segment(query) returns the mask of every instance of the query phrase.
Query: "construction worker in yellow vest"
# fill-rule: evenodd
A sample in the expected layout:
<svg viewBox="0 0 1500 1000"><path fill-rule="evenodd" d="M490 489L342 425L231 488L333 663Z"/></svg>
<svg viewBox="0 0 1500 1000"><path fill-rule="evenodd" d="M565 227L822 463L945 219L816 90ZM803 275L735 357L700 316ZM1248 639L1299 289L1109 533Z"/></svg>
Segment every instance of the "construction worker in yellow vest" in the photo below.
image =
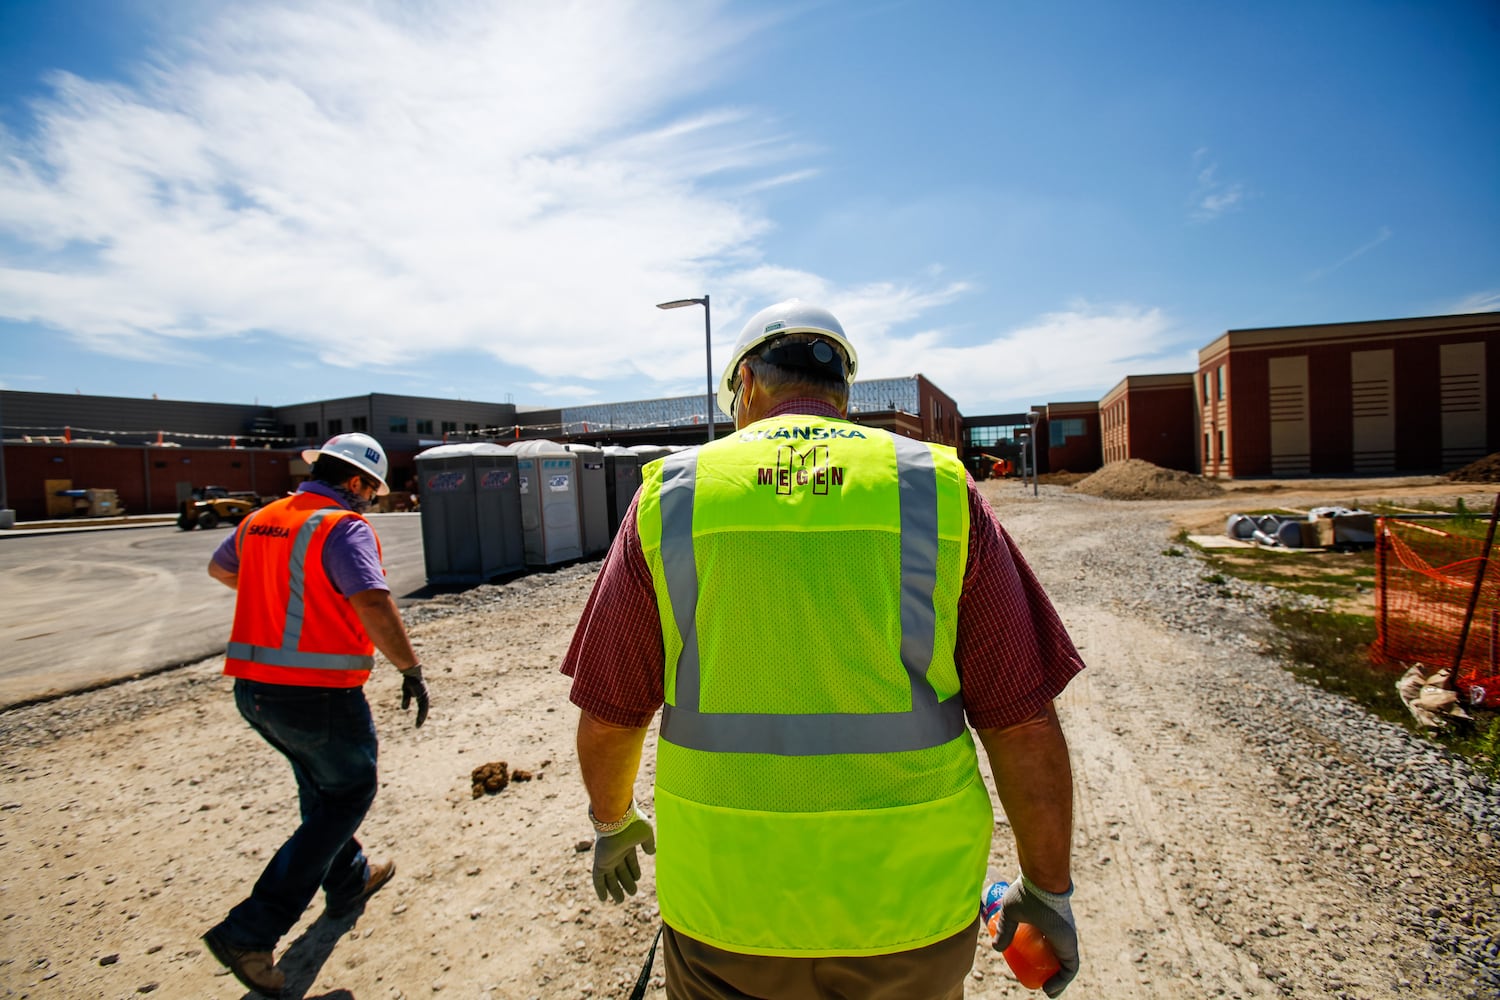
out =
<svg viewBox="0 0 1500 1000"><path fill-rule="evenodd" d="M858 356L838 320L827 310L795 300L771 306L748 321L719 382L719 403L737 427L729 437L652 462L601 572L564 664L580 714L577 744L595 837L594 879L600 900L634 894L641 877L639 850L654 855L668 996L678 1000L756 997L948 1000L962 996L977 940L979 897L991 860L993 813L966 718L985 747L1022 869L1005 900L998 942L1003 949L1021 922L1040 930L1062 966L1043 988L1060 995L1079 969L1077 939L1070 904L1071 770L1053 699L1083 665L1047 597L951 449L846 420ZM633 794L648 727L660 707L652 824Z"/></svg>

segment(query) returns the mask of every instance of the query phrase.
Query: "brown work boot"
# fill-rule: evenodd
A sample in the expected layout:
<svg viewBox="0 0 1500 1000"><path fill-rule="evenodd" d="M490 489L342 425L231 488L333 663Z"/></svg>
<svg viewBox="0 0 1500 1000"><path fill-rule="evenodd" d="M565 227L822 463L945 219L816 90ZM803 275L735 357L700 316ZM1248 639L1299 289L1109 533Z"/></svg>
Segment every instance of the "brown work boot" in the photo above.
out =
<svg viewBox="0 0 1500 1000"><path fill-rule="evenodd" d="M253 951L236 948L226 943L212 928L202 938L212 955L222 964L232 972L242 985L273 1000L279 1000L286 977L275 966L273 954L268 951Z"/></svg>
<svg viewBox="0 0 1500 1000"><path fill-rule="evenodd" d="M361 908L366 901L392 878L396 869L394 862L371 862L368 866L368 873L363 889L355 896L348 900L337 903L329 900L325 911L327 916L333 919L345 917Z"/></svg>

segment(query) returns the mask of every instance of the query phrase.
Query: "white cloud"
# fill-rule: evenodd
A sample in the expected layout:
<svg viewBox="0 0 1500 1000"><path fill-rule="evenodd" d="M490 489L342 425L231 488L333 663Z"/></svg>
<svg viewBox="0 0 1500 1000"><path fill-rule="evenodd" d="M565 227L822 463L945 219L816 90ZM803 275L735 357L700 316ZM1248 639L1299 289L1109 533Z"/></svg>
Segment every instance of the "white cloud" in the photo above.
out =
<svg viewBox="0 0 1500 1000"><path fill-rule="evenodd" d="M658 312L655 302L713 292L715 372L748 315L777 299L799 296L829 306L856 339L864 379L924 372L972 413L1005 403L1095 397L1125 374L1163 370L1151 347L1169 327L1159 310L1079 304L967 347L975 331L945 329L926 318L975 290L937 263L910 277L845 285L767 260L759 243L772 227L751 196L817 175L819 150L750 107L689 107L693 92L744 60L757 26L730 19L720 7L639 0L465 1L437 4L310 2L227 4L161 49L128 83L101 84L62 73L26 135L0 135L0 317L58 329L84 351L220 365L215 346L228 339L248 342L286 368L321 364L381 373L423 367L420 384L445 385L491 356L519 374L480 397L565 405L601 400L695 394L704 390L703 317L697 309ZM1221 213L1241 198L1240 186L1215 183L1211 164L1201 174L1200 204Z"/></svg>
<svg viewBox="0 0 1500 1000"><path fill-rule="evenodd" d="M1106 307L1082 301L976 344L956 346L951 335L937 329L876 347L883 362L874 370L860 372L865 377L885 377L921 372L956 400L967 414L1015 410L1031 403L1097 399L1127 375L1154 374L1196 370L1196 349L1162 349L1173 341L1170 321L1160 309L1126 305Z"/></svg>
<svg viewBox="0 0 1500 1000"><path fill-rule="evenodd" d="M1337 270L1390 239L1394 232L1388 227L1382 225L1376 236L1328 267L1317 269L1309 276L1308 281L1315 281Z"/></svg>
<svg viewBox="0 0 1500 1000"><path fill-rule="evenodd" d="M710 186L711 177L744 189L794 182L811 171L780 162L798 150L746 110L720 109L673 119L665 114L689 81L710 81L748 31L708 6L623 1L614 3L383 5L333 3L234 5L184 39L163 41L163 54L132 84L105 85L58 74L52 98L38 105L33 135L0 135L0 232L25 250L0 256L0 317L57 327L88 350L141 358L258 331L341 366L397 366L441 352L482 352L542 375L544 383L601 377L636 363L686 378L695 362L669 349L675 334L651 304L701 287L734 285L734 266L759 259L753 242L768 226L757 210Z"/></svg>
<svg viewBox="0 0 1500 1000"><path fill-rule="evenodd" d="M1194 167L1197 171L1195 188L1191 197L1190 217L1195 221L1205 222L1210 221L1240 206L1248 195L1243 183L1225 181L1218 179L1218 164L1209 160L1209 149L1200 147L1193 154Z"/></svg>
<svg viewBox="0 0 1500 1000"><path fill-rule="evenodd" d="M1443 313L1459 314L1500 311L1500 290L1489 290L1474 293L1461 299L1444 309Z"/></svg>

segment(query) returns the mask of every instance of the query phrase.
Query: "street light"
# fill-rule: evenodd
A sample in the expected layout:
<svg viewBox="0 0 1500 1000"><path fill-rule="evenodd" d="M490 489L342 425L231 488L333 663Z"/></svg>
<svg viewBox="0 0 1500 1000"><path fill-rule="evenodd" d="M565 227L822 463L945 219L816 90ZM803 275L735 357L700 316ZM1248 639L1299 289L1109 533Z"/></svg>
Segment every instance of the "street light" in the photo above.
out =
<svg viewBox="0 0 1500 1000"><path fill-rule="evenodd" d="M715 433L715 396L711 352L710 297L706 293L703 297L675 300L657 304L657 308L665 310L685 307L693 305L703 305L705 312L705 336L707 387L706 401L707 405L708 440L713 442Z"/></svg>
<svg viewBox="0 0 1500 1000"><path fill-rule="evenodd" d="M1041 417L1040 413L1033 409L1028 412L1027 417L1030 428L1030 433L1032 457L1032 470L1033 492L1035 498L1038 494L1038 457L1036 429Z"/></svg>

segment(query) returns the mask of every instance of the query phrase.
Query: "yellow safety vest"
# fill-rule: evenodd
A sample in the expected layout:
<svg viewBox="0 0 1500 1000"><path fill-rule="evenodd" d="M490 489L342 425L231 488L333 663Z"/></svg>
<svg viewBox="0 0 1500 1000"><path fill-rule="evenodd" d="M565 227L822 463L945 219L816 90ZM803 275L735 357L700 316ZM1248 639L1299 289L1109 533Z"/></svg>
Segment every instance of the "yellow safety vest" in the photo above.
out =
<svg viewBox="0 0 1500 1000"><path fill-rule="evenodd" d="M647 465L638 506L638 528L656 590L667 662L656 777L657 889L663 921L687 936L738 953L809 957L892 953L926 946L961 931L975 919L993 828L993 811L964 719L954 654L958 604L967 557L968 509L965 472L951 449L834 419L789 414L757 422L727 438Z"/></svg>

